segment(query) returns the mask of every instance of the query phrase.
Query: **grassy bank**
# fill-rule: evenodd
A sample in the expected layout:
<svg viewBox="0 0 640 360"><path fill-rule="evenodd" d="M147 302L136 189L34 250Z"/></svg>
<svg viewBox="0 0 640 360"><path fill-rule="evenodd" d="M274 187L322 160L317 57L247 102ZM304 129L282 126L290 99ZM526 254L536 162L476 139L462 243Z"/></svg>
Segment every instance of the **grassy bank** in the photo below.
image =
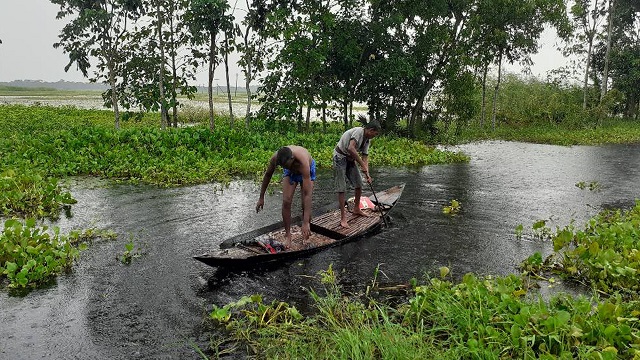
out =
<svg viewBox="0 0 640 360"><path fill-rule="evenodd" d="M633 119L605 119L600 124L586 124L577 127L548 124L534 124L526 126L498 126L493 130L487 127L472 126L463 130L459 135L450 137L452 143L461 143L486 140L500 140L559 145L567 146L574 145L630 144L640 142L640 123Z"/></svg>
<svg viewBox="0 0 640 360"><path fill-rule="evenodd" d="M265 302L260 295L248 296L225 306L214 306L208 317L212 325L224 327L227 338L212 340L209 352L217 356L228 352L272 359L616 359L638 359L640 355L640 304L638 272L640 268L638 229L640 207L639 203L630 210L604 211L593 218L582 230L567 227L550 236L555 251L547 260L536 254L521 264L522 274L499 277L481 277L466 273L459 282L451 281L448 268L441 268L439 276L410 281L407 292L386 300L380 300L385 290L377 287L374 280L363 295L345 294L331 268L317 275L319 289L308 292L315 306L315 312L301 315L295 307L281 301ZM546 273L585 285L585 292L593 291L591 296L575 296L559 293L544 301L536 288Z"/></svg>

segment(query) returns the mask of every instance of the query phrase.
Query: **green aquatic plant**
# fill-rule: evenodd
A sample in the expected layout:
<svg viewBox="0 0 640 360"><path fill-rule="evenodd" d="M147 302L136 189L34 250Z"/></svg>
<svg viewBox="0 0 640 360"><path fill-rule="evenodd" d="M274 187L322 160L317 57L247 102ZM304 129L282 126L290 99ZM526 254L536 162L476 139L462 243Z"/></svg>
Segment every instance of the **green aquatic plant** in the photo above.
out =
<svg viewBox="0 0 640 360"><path fill-rule="evenodd" d="M637 293L640 289L640 243L640 202L636 201L635 207L627 210L620 209L603 211L588 221L582 230L576 229L572 224L558 230L551 238L554 246L554 254L549 256L547 270L557 272L566 277L588 284L599 291L606 293L622 292L633 298L638 298Z"/></svg>
<svg viewBox="0 0 640 360"><path fill-rule="evenodd" d="M9 287L16 288L36 287L48 282L60 274L69 270L73 262L79 256L79 249L71 244L67 236L60 235L58 227L54 227L51 234L47 231L48 227L37 227L35 219L31 218L23 222L15 219L7 220L4 224L4 229L0 237L0 270L9 282Z"/></svg>
<svg viewBox="0 0 640 360"><path fill-rule="evenodd" d="M129 235L129 241L125 245L125 250L119 258L120 262L126 265L130 265L133 260L142 256L142 247L136 247L134 242L133 235Z"/></svg>
<svg viewBox="0 0 640 360"><path fill-rule="evenodd" d="M37 171L27 170L17 171L13 169L9 169L0 173L0 215L8 217L17 217L28 218L32 217L57 219L63 210L69 212L71 205L76 203L69 191L60 186L57 179L43 175Z"/></svg>
<svg viewBox="0 0 640 360"><path fill-rule="evenodd" d="M454 199L450 201L449 205L447 205L443 206L443 213L449 215L453 216L457 215L460 211L461 210L461 206L458 200Z"/></svg>
<svg viewBox="0 0 640 360"><path fill-rule="evenodd" d="M428 358L441 359L480 358L563 359L568 358L633 359L640 355L640 323L638 319L640 303L636 301L629 302L618 296L604 299L558 294L545 301L532 292L531 282L515 274L502 277L464 275L459 283L444 280L448 273L440 278L427 278L424 283L413 282L412 291L393 305L385 304L368 297L344 293L336 274L330 269L318 275L319 283L326 284L323 294L313 290L308 291L317 310L306 316L301 315L286 303L276 300L266 304L260 295L246 297L222 307L214 306L209 318L225 328L228 342L247 349L248 355L259 358L360 359L379 358L383 359ZM217 342L211 342L212 350L217 353L221 344L219 336ZM541 255L534 260L539 266Z"/></svg>
<svg viewBox="0 0 640 360"><path fill-rule="evenodd" d="M58 227L39 226L34 218L30 218L23 221L18 219L10 219L5 221L3 230L0 236L0 279L6 278L9 288L35 288L54 280L58 275L70 271L74 262L78 257L81 251L87 247L87 242L99 237L110 238L116 237L113 231L92 229L71 231L68 235L61 234Z"/></svg>
<svg viewBox="0 0 640 360"><path fill-rule="evenodd" d="M592 181L588 183L581 181L577 183L576 182L575 186L582 190L587 189L590 191L597 191L601 189L600 183L596 181Z"/></svg>
<svg viewBox="0 0 640 360"><path fill-rule="evenodd" d="M548 220L544 219L542 219L537 221L532 224L532 228L533 236L538 239L543 240L550 239L552 235L552 231L548 226L547 228L546 224Z"/></svg>
<svg viewBox="0 0 640 360"><path fill-rule="evenodd" d="M518 240L522 238L523 233L524 229L524 226L522 224L518 224L515 229L515 235Z"/></svg>

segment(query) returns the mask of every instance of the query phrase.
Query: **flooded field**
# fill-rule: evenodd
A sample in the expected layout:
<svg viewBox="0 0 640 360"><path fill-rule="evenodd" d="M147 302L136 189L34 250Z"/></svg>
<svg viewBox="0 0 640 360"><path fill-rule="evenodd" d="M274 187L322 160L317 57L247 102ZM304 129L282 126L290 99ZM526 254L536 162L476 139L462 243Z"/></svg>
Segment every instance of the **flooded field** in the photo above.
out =
<svg viewBox="0 0 640 360"><path fill-rule="evenodd" d="M44 97L39 95L31 96L0 96L0 104L40 105L55 106L57 107L70 106L83 109L109 109L104 106L104 102L99 93L93 95L82 95L58 96ZM200 109L209 109L208 100L197 100L181 99L182 106ZM217 98L214 102L214 110L221 114L229 114L228 102L218 100ZM244 116L246 112L246 102L233 102L233 111L235 116ZM256 110L260 108L257 103L252 104L252 110Z"/></svg>

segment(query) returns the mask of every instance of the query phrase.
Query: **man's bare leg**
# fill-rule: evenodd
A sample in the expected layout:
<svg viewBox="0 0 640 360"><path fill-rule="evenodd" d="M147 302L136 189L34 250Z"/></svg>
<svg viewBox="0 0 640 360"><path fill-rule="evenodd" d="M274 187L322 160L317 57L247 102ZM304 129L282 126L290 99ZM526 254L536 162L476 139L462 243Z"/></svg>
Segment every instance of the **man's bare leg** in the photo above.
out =
<svg viewBox="0 0 640 360"><path fill-rule="evenodd" d="M350 228L347 221L347 213L345 205L345 193L343 192L339 192L338 195L338 201L340 209L340 213L341 217L340 224L343 228Z"/></svg>
<svg viewBox="0 0 640 360"><path fill-rule="evenodd" d="M302 186L301 184L301 189L300 193L302 208L302 218L304 222L305 215L305 211L308 211L305 209L304 202L304 195ZM313 192L314 181L311 181L311 189ZM304 235L302 238L302 242L304 245ZM312 219L312 214L310 214L310 222Z"/></svg>
<svg viewBox="0 0 640 360"><path fill-rule="evenodd" d="M282 216L285 229L285 246L291 248L292 244L291 225L291 209L293 197L296 187L297 183L290 184L289 177L284 177L282 180L283 195L282 210Z"/></svg>
<svg viewBox="0 0 640 360"><path fill-rule="evenodd" d="M360 201L362 193L362 189L360 188L356 188L355 191L355 197L354 208L353 213L360 216L368 217L369 215L363 212L360 208Z"/></svg>

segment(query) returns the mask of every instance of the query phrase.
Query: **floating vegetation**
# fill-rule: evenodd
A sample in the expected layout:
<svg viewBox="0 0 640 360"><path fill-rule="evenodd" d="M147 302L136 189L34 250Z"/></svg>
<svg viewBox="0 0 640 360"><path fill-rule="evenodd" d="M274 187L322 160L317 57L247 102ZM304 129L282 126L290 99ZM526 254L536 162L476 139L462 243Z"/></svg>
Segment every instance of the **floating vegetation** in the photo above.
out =
<svg viewBox="0 0 640 360"><path fill-rule="evenodd" d="M24 221L13 219L5 221L3 230L0 234L0 280L6 278L9 288L35 288L51 281L60 274L70 271L73 264L79 255L80 251L86 249L87 243L97 238L113 239L117 236L112 231L92 229L82 231L76 230L66 235L60 234L59 227L38 226L35 219L31 218Z"/></svg>
<svg viewBox="0 0 640 360"><path fill-rule="evenodd" d="M443 213L449 215L453 216L457 215L460 211L461 210L461 206L458 200L454 199L450 201L449 205L447 205L443 206Z"/></svg>
<svg viewBox="0 0 640 360"><path fill-rule="evenodd" d="M588 221L583 230L576 230L572 224L555 232L551 237L553 243L554 251L543 263L538 270L544 270L558 273L565 277L588 285L601 292L609 294L621 292L632 298L637 298L640 290L640 222L640 202L636 201L636 206L628 210L604 210Z"/></svg>
<svg viewBox="0 0 640 360"><path fill-rule="evenodd" d="M601 190L601 187L598 181L592 181L588 183L581 181L577 183L576 182L575 186L582 190L587 189L590 191L596 191Z"/></svg>
<svg viewBox="0 0 640 360"><path fill-rule="evenodd" d="M132 236L129 240L125 245L125 250L119 258L120 262L126 265L131 264L132 260L138 258L142 256L142 248L135 246Z"/></svg>

